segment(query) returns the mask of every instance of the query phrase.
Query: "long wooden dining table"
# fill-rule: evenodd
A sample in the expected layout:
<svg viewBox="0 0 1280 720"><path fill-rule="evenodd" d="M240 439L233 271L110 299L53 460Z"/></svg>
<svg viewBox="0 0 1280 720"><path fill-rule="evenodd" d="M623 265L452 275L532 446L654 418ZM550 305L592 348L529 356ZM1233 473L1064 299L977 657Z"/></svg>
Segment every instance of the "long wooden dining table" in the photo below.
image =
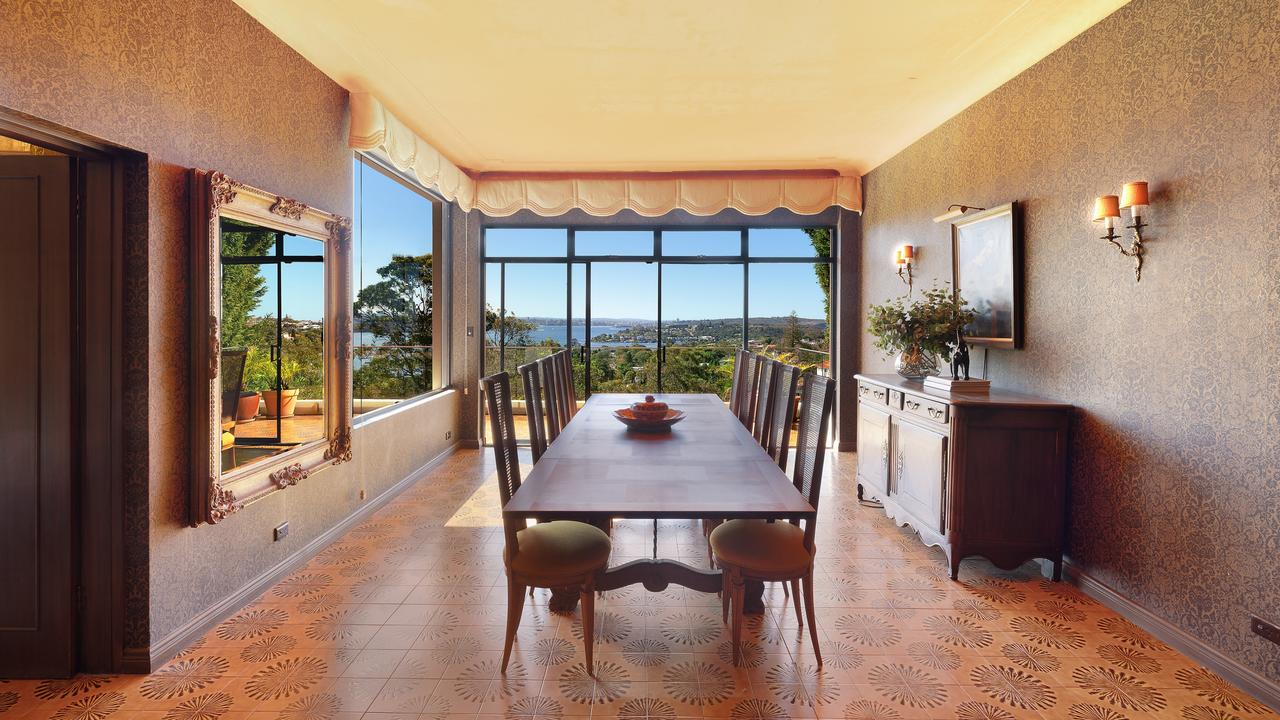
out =
<svg viewBox="0 0 1280 720"><path fill-rule="evenodd" d="M606 527L611 519L812 519L817 512L723 402L715 394L663 394L655 397L687 415L668 432L652 433L629 430L612 413L644 398L640 394L593 394L538 461L502 511L507 527L523 527L528 520L574 519ZM607 569L595 584L600 591L638 584L655 593L673 584L712 594L722 589L720 570L694 567L672 558L641 558ZM579 597L573 588L553 589L553 609L571 610ZM761 612L762 585L749 586L743 610Z"/></svg>

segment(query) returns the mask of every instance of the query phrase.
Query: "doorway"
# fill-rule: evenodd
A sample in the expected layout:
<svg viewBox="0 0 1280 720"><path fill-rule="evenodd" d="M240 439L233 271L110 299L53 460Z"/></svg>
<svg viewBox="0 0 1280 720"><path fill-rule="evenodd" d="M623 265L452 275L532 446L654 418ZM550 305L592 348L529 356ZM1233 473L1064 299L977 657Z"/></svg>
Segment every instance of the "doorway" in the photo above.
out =
<svg viewBox="0 0 1280 720"><path fill-rule="evenodd" d="M125 170L142 159L83 139L73 133L0 108L0 287L0 391L5 397L0 423L0 543L0 575L7 585L0 597L0 677L66 677L78 672L112 672L145 668L131 662L125 653L123 583L122 404L122 282Z"/></svg>

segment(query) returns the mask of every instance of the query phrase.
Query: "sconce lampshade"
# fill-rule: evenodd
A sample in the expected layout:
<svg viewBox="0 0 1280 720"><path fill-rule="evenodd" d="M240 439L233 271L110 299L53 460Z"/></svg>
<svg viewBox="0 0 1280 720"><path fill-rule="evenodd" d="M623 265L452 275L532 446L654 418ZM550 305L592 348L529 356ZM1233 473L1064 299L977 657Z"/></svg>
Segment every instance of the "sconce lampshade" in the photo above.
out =
<svg viewBox="0 0 1280 720"><path fill-rule="evenodd" d="M907 263L905 258L902 249L898 249L895 254L895 264L901 265Z"/></svg>
<svg viewBox="0 0 1280 720"><path fill-rule="evenodd" d="M903 246L902 252L903 258L910 259L914 258L914 246L912 245L908 244Z"/></svg>
<svg viewBox="0 0 1280 720"><path fill-rule="evenodd" d="M1094 222L1099 222L1109 218L1117 218L1120 216L1119 207L1119 198L1115 195L1105 195L1097 198L1095 202L1093 217Z"/></svg>
<svg viewBox="0 0 1280 720"><path fill-rule="evenodd" d="M1123 187L1119 205L1120 208L1143 207L1148 206L1148 183L1144 181L1127 182Z"/></svg>

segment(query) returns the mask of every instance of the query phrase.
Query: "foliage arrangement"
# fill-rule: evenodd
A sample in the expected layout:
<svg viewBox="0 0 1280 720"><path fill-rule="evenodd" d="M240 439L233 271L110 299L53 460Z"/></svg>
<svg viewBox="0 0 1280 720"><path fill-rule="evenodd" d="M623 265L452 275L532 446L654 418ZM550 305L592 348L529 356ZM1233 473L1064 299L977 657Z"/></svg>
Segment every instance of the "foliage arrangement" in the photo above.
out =
<svg viewBox="0 0 1280 720"><path fill-rule="evenodd" d="M948 357L959 331L974 320L976 314L959 295L945 285L923 291L919 300L909 301L903 296L879 305L871 305L868 314L868 330L876 339L875 346L890 355L907 351L920 351Z"/></svg>

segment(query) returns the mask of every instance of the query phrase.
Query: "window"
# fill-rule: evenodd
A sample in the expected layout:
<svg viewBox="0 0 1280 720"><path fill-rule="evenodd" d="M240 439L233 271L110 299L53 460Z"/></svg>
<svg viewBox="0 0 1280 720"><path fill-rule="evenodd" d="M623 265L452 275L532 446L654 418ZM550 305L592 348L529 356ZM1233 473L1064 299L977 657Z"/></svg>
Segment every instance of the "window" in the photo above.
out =
<svg viewBox="0 0 1280 720"><path fill-rule="evenodd" d="M434 361L444 355L443 307L437 304L443 262L438 262L445 203L378 166L375 162L357 155L354 162L355 201L353 278L355 293L353 312L353 413L359 415L414 398L447 384L443 364Z"/></svg>

